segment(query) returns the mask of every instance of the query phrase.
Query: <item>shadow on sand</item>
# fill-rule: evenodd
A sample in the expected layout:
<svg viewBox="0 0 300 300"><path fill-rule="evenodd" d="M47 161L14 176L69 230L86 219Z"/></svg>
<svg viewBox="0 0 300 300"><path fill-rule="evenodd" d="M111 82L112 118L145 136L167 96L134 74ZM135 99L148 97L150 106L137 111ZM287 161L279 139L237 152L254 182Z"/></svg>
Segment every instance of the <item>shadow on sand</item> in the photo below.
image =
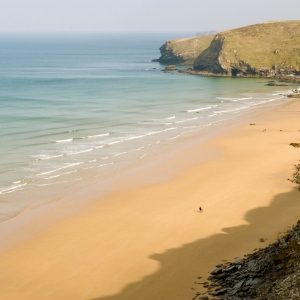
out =
<svg viewBox="0 0 300 300"><path fill-rule="evenodd" d="M300 217L300 192L295 189L288 193L280 194L274 197L269 207L261 207L248 211L245 215L245 219L249 224L240 226L222 229L223 233L218 234L187 244L175 249L170 249L161 254L153 254L148 258L158 261L160 265L160 269L155 273L145 277L140 281L127 285L119 294L97 298L92 300L144 300L148 299L167 300L192 299L200 289L202 285L198 284L201 281L205 281L208 275L208 271L211 271L215 264L222 262L222 260L232 260L239 255L244 254L243 251L253 252L253 245L257 247L264 247L268 245L268 237L287 230L286 224L293 225ZM259 243L259 237L267 238L266 243ZM210 260L212 256L214 263L209 267L206 261ZM176 286L174 286L174 278L180 278L176 280ZM203 279L196 279L201 276Z"/></svg>

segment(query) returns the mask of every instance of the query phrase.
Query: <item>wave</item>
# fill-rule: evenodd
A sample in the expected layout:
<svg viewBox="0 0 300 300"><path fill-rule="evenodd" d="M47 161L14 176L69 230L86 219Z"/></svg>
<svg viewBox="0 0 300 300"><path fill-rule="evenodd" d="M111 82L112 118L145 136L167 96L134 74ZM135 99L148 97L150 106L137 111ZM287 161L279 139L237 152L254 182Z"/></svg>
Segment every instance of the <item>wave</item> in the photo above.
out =
<svg viewBox="0 0 300 300"><path fill-rule="evenodd" d="M130 151L126 152L122 152L114 155L112 157L120 156L121 155L129 153Z"/></svg>
<svg viewBox="0 0 300 300"><path fill-rule="evenodd" d="M206 107L205 108L201 108L189 110L185 111L190 113L191 112L196 112L205 110L210 109L212 108L210 107Z"/></svg>
<svg viewBox="0 0 300 300"><path fill-rule="evenodd" d="M235 101L234 102L236 101L249 100L253 99L253 97L237 98L232 98L228 97L230 98L222 97L216 97L216 99L221 100Z"/></svg>
<svg viewBox="0 0 300 300"><path fill-rule="evenodd" d="M164 130L157 131L151 132L141 135L129 137L121 140L109 143L106 145L112 145L117 144L122 142L131 140L136 139L142 138L148 136L167 131L177 129L177 127L173 128L168 128Z"/></svg>
<svg viewBox="0 0 300 300"><path fill-rule="evenodd" d="M69 142L73 140L73 138L69 138L71 139L59 140L54 141L54 143L60 143Z"/></svg>
<svg viewBox="0 0 300 300"><path fill-rule="evenodd" d="M182 127L185 129L196 128L198 126L189 126L187 127Z"/></svg>
<svg viewBox="0 0 300 300"><path fill-rule="evenodd" d="M47 186L59 184L64 183L72 182L73 181L77 181L81 180L81 178L77 178L79 179L76 179L68 181L64 181L52 183L46 184L39 184L38 186L42 187L43 186Z"/></svg>
<svg viewBox="0 0 300 300"><path fill-rule="evenodd" d="M174 137L169 138L166 140L172 140L177 138L180 137L183 133L180 134Z"/></svg>
<svg viewBox="0 0 300 300"><path fill-rule="evenodd" d="M175 119L177 117L173 116L171 117L166 118L166 120Z"/></svg>
<svg viewBox="0 0 300 300"><path fill-rule="evenodd" d="M81 137L81 139L94 138L108 136L111 134L109 133L104 133L106 134L93 135L91 136Z"/></svg>
<svg viewBox="0 0 300 300"><path fill-rule="evenodd" d="M115 164L112 162L110 163L97 166L100 167L104 167L105 166Z"/></svg>
<svg viewBox="0 0 300 300"><path fill-rule="evenodd" d="M50 179L59 177L64 175L74 173L78 171L76 170L74 171L72 171L63 173L53 176L46 178L45 179L45 180L49 180Z"/></svg>
<svg viewBox="0 0 300 300"><path fill-rule="evenodd" d="M89 152L93 150L93 148L91 148L89 149L76 152L69 153L68 155L76 155L82 153Z"/></svg>
<svg viewBox="0 0 300 300"><path fill-rule="evenodd" d="M60 170L71 167L77 165L85 163L83 162L77 162L79 163L70 164L66 166L60 168L45 172L38 174L37 174L38 176L42 175L46 175Z"/></svg>
<svg viewBox="0 0 300 300"><path fill-rule="evenodd" d="M198 117L194 117L196 118L192 118L179 121L175 122L176 123L181 123L189 121L198 119Z"/></svg>
<svg viewBox="0 0 300 300"><path fill-rule="evenodd" d="M146 147L143 147L145 146L135 149L131 150L132 151L138 151Z"/></svg>
<svg viewBox="0 0 300 300"><path fill-rule="evenodd" d="M46 156L47 155L38 158L34 160L36 161L45 160L49 160L50 159L64 156L64 154L59 154L61 155Z"/></svg>
<svg viewBox="0 0 300 300"><path fill-rule="evenodd" d="M22 184L8 188L4 189L3 188L0 192L0 194L11 192L19 188L20 187L27 185L27 183L23 183L25 184Z"/></svg>

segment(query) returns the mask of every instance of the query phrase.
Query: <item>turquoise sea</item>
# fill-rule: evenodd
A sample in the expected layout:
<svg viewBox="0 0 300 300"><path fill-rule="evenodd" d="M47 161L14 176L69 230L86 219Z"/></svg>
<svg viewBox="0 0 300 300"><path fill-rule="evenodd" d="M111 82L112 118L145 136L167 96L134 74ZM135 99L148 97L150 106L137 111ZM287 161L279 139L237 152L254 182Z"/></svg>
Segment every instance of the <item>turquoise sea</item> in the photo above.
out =
<svg viewBox="0 0 300 300"><path fill-rule="evenodd" d="M168 73L162 72L165 66L150 61L160 56L159 48L166 40L191 35L174 33L156 34L142 34L46 35L0 35L0 222L15 216L28 207L44 198L55 198L65 187L93 177L114 172L141 160L151 159L151 154L160 151L164 145L174 145L184 137L200 134L202 129L231 122L245 113L259 108L277 105L287 100L280 94L282 89L264 86L266 80L233 78L213 78L181 74L176 72Z"/></svg>

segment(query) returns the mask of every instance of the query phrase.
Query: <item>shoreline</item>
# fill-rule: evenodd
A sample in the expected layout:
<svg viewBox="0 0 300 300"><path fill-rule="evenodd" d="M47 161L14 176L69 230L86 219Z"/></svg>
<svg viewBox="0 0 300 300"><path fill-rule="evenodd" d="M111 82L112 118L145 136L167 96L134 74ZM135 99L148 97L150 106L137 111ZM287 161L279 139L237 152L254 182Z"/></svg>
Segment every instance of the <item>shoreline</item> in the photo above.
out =
<svg viewBox="0 0 300 300"><path fill-rule="evenodd" d="M238 76L230 76L226 74L222 73L215 73L206 71L202 71L194 69L189 68L187 69L177 71L180 73L194 75L206 76L211 77L227 77L246 78L258 78L263 79L270 80L274 79L282 82L293 83L300 83L300 78L298 75L297 77L293 76L281 75L265 76L246 74Z"/></svg>
<svg viewBox="0 0 300 300"><path fill-rule="evenodd" d="M6 251L0 252L0 266L3 271L1 277L1 290L7 299L186 299L192 299L196 291L194 282L199 276L204 277L221 258L228 260L248 252L262 244L259 242L260 234L270 242L276 238L277 230L283 231L291 224L295 209L300 208L292 184L286 180L292 173L293 166L299 158L297 150L288 143L298 141L300 128L296 128L292 121L297 119L300 108L299 101L288 102L246 118L208 141L194 145L171 158L166 158L167 165L155 168L149 176L156 179L159 174L164 174L166 167L180 161L186 161L206 149L208 159L180 171L165 181L155 182L135 188L126 184L133 183L141 175L138 171L125 180L121 180L122 189L100 203L97 198L86 208L81 207L75 214L58 221L32 239L25 241ZM267 228L271 223L268 206L274 215L280 212L287 213L271 228ZM31 230L43 221L36 217L25 230ZM278 198L288 198L289 207L285 207ZM203 215L197 212L199 205L204 208ZM216 245L228 245L223 249L216 249ZM253 217L256 211L262 220ZM245 231L249 231L250 236L243 236ZM77 197L85 197L81 191ZM239 240L243 241L243 245L236 244ZM53 205L53 212L58 210ZM255 122L255 126L248 125ZM50 213L45 211L44 216Z"/></svg>

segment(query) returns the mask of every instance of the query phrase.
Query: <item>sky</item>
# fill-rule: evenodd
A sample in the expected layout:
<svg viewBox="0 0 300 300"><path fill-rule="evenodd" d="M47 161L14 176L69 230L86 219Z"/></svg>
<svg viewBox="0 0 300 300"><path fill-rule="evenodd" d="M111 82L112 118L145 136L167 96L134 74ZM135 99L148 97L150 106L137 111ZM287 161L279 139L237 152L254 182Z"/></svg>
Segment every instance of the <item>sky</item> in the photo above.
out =
<svg viewBox="0 0 300 300"><path fill-rule="evenodd" d="M171 0L0 0L0 32L194 32L214 30L224 30L272 20L299 20L300 0Z"/></svg>

